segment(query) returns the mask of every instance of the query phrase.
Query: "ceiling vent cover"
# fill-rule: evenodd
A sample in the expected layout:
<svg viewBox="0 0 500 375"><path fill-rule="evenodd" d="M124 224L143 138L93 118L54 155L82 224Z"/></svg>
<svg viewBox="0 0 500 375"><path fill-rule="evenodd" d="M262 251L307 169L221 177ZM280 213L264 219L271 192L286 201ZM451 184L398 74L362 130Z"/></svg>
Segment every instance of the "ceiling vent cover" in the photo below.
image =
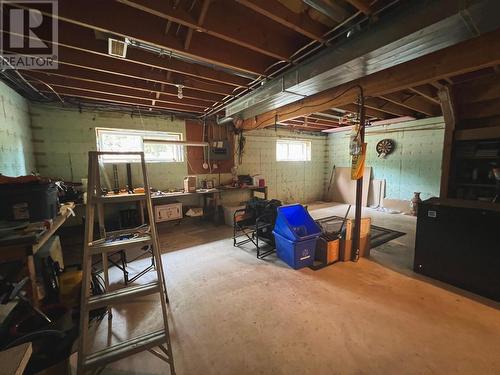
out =
<svg viewBox="0 0 500 375"><path fill-rule="evenodd" d="M121 57L119 58L124 58L126 57L127 47L127 43L124 41L119 40L111 38L108 38L108 54L112 56Z"/></svg>

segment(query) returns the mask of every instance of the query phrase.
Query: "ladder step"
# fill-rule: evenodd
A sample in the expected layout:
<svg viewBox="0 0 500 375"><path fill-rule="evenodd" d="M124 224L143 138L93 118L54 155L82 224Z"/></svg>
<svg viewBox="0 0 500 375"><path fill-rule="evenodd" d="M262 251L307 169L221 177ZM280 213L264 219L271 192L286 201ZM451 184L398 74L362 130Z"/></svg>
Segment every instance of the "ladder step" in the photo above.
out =
<svg viewBox="0 0 500 375"><path fill-rule="evenodd" d="M164 329L153 332L133 338L124 341L88 355L84 360L83 365L86 368L94 367L106 364L110 362L118 360L139 352L153 348L167 342L168 338Z"/></svg>
<svg viewBox="0 0 500 375"><path fill-rule="evenodd" d="M145 201L147 196L143 193L139 194L122 194L114 195L98 196L94 196L92 197L92 201L96 203L121 203L126 202Z"/></svg>
<svg viewBox="0 0 500 375"><path fill-rule="evenodd" d="M141 236L128 239L110 241L99 243L93 244L89 244L88 251L88 255L92 255L114 251L123 250L129 248L135 248L144 246L148 245L152 245L152 239L149 233Z"/></svg>
<svg viewBox="0 0 500 375"><path fill-rule="evenodd" d="M142 285L127 287L100 295L92 296L88 299L87 305L89 310L93 310L108 306L108 305L117 304L121 302L130 302L131 298L139 297L148 295L160 292L159 283L158 281Z"/></svg>

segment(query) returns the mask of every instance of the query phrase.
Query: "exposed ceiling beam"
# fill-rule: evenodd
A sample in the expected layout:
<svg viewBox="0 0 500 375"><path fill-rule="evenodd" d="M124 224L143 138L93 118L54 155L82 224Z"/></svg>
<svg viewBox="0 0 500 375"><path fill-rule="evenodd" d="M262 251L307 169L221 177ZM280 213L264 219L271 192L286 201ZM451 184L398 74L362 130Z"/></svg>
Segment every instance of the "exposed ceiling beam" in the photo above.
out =
<svg viewBox="0 0 500 375"><path fill-rule="evenodd" d="M197 37L204 34L223 40L279 60L289 61L290 56L299 48L290 40L293 36L290 32L288 38L274 25L274 29L267 27L265 23L244 10L232 1L212 4L210 9L211 17L207 17L202 25L180 7L173 8L168 1L146 0L116 0L122 3L134 8L161 18L171 21L189 28L188 36L191 41L192 30L198 31ZM231 22L227 22L227 15L231 15L231 19L237 19L237 27Z"/></svg>
<svg viewBox="0 0 500 375"><path fill-rule="evenodd" d="M102 56L90 55L84 52L77 50L65 48L59 48L59 64L63 65L67 65L104 72L112 74L150 81L158 82L174 86L181 84L187 88L194 90L211 93L222 96L233 95L234 87L213 82L193 78L189 76L177 76L173 73L171 78L167 78L167 71L149 68L150 67L139 66L126 60L122 60L118 64L114 58L107 56Z"/></svg>
<svg viewBox="0 0 500 375"><path fill-rule="evenodd" d="M484 102L500 98L500 72L493 74L469 81L458 84L454 89L457 96L460 100L461 105L478 102Z"/></svg>
<svg viewBox="0 0 500 375"><path fill-rule="evenodd" d="M346 10L337 4L337 3L325 0L301 0L306 4L331 19L337 23L342 23L349 15Z"/></svg>
<svg viewBox="0 0 500 375"><path fill-rule="evenodd" d="M365 98L365 106L368 108L378 110L397 117L409 116L414 117L418 117L418 113L414 111L405 107L382 98L375 97Z"/></svg>
<svg viewBox="0 0 500 375"><path fill-rule="evenodd" d="M112 103L129 105L137 107L142 107L159 109L163 110L176 111L194 114L200 114L202 111L197 110L176 104L165 105L160 103L153 104L151 99L134 99L121 97L111 94L91 93L77 89L59 88L56 91L60 96L100 101L110 102ZM54 93L46 88L45 89L41 88L40 91L49 95L54 95Z"/></svg>
<svg viewBox="0 0 500 375"><path fill-rule="evenodd" d="M122 97L134 99L139 99L154 100L166 104L176 104L184 106L187 108L191 107L194 110L202 110L208 107L208 103L202 102L187 98L180 99L176 96L163 94L161 91L152 91L148 92L131 88L118 87L101 83L91 82L57 76L48 76L41 80L30 72L31 73L23 73L26 79L35 86L41 88L46 89L47 85L53 88L57 92L59 88L71 88L92 93L112 94Z"/></svg>
<svg viewBox="0 0 500 375"><path fill-rule="evenodd" d="M394 93L387 94L380 96L384 99L389 101L393 103L417 112L422 113L428 116L437 116L441 115L441 111L440 106L430 103L415 93L407 94L403 92L396 92Z"/></svg>
<svg viewBox="0 0 500 375"><path fill-rule="evenodd" d="M231 74L205 66L185 61L166 55L161 56L132 46L128 46L127 51L126 61L149 67L171 71L178 74L185 75L206 80L238 87L248 87L249 79ZM107 39L96 39L93 31L89 29L70 23L59 21L59 28L58 45L65 48L69 48L79 50L84 52L113 58L118 61L123 61L122 58L110 56L107 52L108 50L108 44ZM52 42L42 38L41 40L49 43ZM5 33L10 34L6 29Z"/></svg>
<svg viewBox="0 0 500 375"><path fill-rule="evenodd" d="M338 107L354 102L358 94L357 90L347 90L355 85L361 85L366 96L376 96L398 91L408 88L431 83L444 77L457 75L500 64L500 30L494 31L416 59L339 86L279 108L245 120L241 123L241 128L254 129L266 126L277 117L279 121L315 112L320 112L333 107Z"/></svg>
<svg viewBox="0 0 500 375"><path fill-rule="evenodd" d="M61 1L58 5L58 19L95 30L140 41L196 59L216 65L258 75L264 74L267 67L276 61L248 49L237 45L229 45L224 41L206 34L201 34L191 42L189 51L184 51L184 43L179 39L157 31L163 30L165 25L165 19L150 14L144 13L138 18L137 11L129 6L112 1L92 0L86 0L85 2L73 1ZM142 27L131 27L131 25L138 25L139 18ZM40 8L39 10L45 15L52 16ZM36 8L37 4L30 4L29 8ZM26 9L26 6L17 4L15 5ZM120 15L115 17L109 15Z"/></svg>
<svg viewBox="0 0 500 375"><path fill-rule="evenodd" d="M365 108L365 112L368 117L373 117L379 119L388 119L393 117L395 116L386 113L377 109L369 108ZM351 113L358 113L358 105L356 104L348 104L341 106L340 109L343 109Z"/></svg>
<svg viewBox="0 0 500 375"><path fill-rule="evenodd" d="M200 30L200 29L203 24L210 4L210 0L202 0L202 3L196 26L199 27L195 30ZM188 50L189 48L192 37L193 36L194 28L189 28L186 37L184 47L185 50Z"/></svg>
<svg viewBox="0 0 500 375"><path fill-rule="evenodd" d="M93 83L108 85L114 87L118 88L132 89L149 92L160 92L164 95L172 97L177 97L178 92L176 87L157 82L145 81L141 79L136 79L128 77L114 75L109 73L70 66L60 66L58 70L43 71L39 70L27 71L22 71L25 75L37 78L43 82L51 81L53 77L59 77L63 79L70 79ZM184 98L181 100L194 100L197 102L204 103L208 106L223 98L209 93L195 91L184 87L183 92Z"/></svg>
<svg viewBox="0 0 500 375"><path fill-rule="evenodd" d="M429 85L422 85L414 87L410 87L409 90L418 94L429 101L438 105L440 105L440 103L437 92L438 91L434 86L427 84Z"/></svg>
<svg viewBox="0 0 500 375"><path fill-rule="evenodd" d="M366 0L345 0L357 9L362 12L366 15L370 15L372 12L369 2Z"/></svg>
<svg viewBox="0 0 500 375"><path fill-rule="evenodd" d="M297 14L278 1L274 0L236 0L237 2L258 13L274 21L311 39L322 42L324 33L328 31L323 25L313 20L305 14Z"/></svg>

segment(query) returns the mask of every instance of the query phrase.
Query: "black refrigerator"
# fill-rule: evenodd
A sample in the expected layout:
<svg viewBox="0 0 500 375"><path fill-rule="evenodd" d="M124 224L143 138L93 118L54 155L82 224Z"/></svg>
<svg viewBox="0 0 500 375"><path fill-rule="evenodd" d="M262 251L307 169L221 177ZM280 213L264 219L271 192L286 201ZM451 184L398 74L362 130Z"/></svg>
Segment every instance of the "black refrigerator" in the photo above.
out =
<svg viewBox="0 0 500 375"><path fill-rule="evenodd" d="M500 204L481 204L481 208L466 207L472 205L466 203L462 204L434 198L419 204L418 211L414 266L414 271L500 302Z"/></svg>

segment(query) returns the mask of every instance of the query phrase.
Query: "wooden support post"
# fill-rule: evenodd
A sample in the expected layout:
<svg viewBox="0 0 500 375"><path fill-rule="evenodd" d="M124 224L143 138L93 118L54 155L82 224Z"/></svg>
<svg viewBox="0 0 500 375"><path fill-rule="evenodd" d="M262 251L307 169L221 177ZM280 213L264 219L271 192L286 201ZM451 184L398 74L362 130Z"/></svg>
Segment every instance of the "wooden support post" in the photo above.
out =
<svg viewBox="0 0 500 375"><path fill-rule="evenodd" d="M351 254L351 260L357 262L359 258L360 254L360 246L362 206L363 182L363 176L356 181L356 194L355 217L354 229L353 244L353 250ZM363 89L360 86L360 127L359 132L360 142L363 147L365 137L365 110ZM363 174L364 172L364 166L363 168Z"/></svg>
<svg viewBox="0 0 500 375"><path fill-rule="evenodd" d="M441 173L440 198L448 198L450 175L452 171L451 166L451 161L452 157L454 136L457 120L455 101L451 86L444 86L438 90L438 95L441 104L445 125L444 140Z"/></svg>

